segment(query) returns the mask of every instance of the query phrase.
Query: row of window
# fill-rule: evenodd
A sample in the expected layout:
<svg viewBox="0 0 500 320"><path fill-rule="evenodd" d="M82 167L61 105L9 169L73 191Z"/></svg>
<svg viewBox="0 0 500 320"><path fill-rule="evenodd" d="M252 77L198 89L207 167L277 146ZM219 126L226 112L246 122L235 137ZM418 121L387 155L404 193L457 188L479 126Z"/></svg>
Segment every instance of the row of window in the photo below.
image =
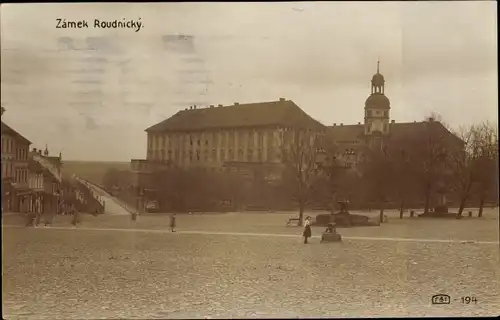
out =
<svg viewBox="0 0 500 320"><path fill-rule="evenodd" d="M273 133L261 133L257 132L248 134L248 132L228 132L227 134L209 133L203 134L207 139L202 139L194 135L174 135L169 137L159 136L152 136L148 137L148 147L157 149L166 148L169 144L170 141L172 145L183 145L189 143L190 146L200 146L204 145L207 146L211 145L215 146L235 143L237 136L239 141L247 141L249 146L255 145L255 141L256 139L256 144L262 146L264 143L264 138L267 134L267 140L269 145L272 145Z"/></svg>
<svg viewBox="0 0 500 320"><path fill-rule="evenodd" d="M29 179L29 187L33 189L38 189L43 188L43 176L42 174L38 174L33 176L36 178L32 179Z"/></svg>
<svg viewBox="0 0 500 320"><path fill-rule="evenodd" d="M178 149L173 151L169 149L166 155L164 151L151 152L150 154L154 160L172 160L176 161L189 159L189 161L200 161L202 160L206 162L211 161L218 161L218 156L217 151L218 150L214 149L209 153L207 149L202 152L199 150L180 153ZM245 157L242 149L238 150L237 154L230 148L227 153L224 149L220 149L220 160L223 161L263 161L263 152L259 149L254 153L254 149L248 149ZM268 151L268 159L273 159L274 153L272 149Z"/></svg>
<svg viewBox="0 0 500 320"><path fill-rule="evenodd" d="M11 138L6 138L2 136L1 140L2 148L2 153L9 153L12 151L13 147L13 140L9 139Z"/></svg>
<svg viewBox="0 0 500 320"><path fill-rule="evenodd" d="M15 151L17 161L18 160L27 160L28 156L28 149L26 148L15 148L15 142L12 138L4 137L2 136L1 140L2 148L2 153L11 153Z"/></svg>
<svg viewBox="0 0 500 320"><path fill-rule="evenodd" d="M28 159L28 150L26 149L20 148L16 150L16 156L17 160L19 160L23 161Z"/></svg>
<svg viewBox="0 0 500 320"><path fill-rule="evenodd" d="M15 182L18 183L27 183L28 179L28 171L25 169L17 169L15 173Z"/></svg>
<svg viewBox="0 0 500 320"><path fill-rule="evenodd" d="M11 177L14 175L15 175L12 163L7 163L2 161L2 177Z"/></svg>
<svg viewBox="0 0 500 320"><path fill-rule="evenodd" d="M12 163L8 163L2 162L2 177L12 177L16 183L27 183L28 181L28 174L29 174L27 169L15 169Z"/></svg>

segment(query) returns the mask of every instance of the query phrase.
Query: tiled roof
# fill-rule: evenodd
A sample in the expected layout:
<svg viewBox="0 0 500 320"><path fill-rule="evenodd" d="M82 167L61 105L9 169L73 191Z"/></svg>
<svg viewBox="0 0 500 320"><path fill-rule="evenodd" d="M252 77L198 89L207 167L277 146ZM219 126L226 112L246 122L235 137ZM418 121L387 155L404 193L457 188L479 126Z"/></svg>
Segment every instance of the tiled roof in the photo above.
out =
<svg viewBox="0 0 500 320"><path fill-rule="evenodd" d="M438 121L428 122L430 121L419 121L421 122L398 123L392 123L390 128L391 132L391 139L406 139L413 138L421 136L425 136L429 129L429 126L436 134L440 134L441 136L455 139L456 142L463 142L460 138L448 130L443 124Z"/></svg>
<svg viewBox="0 0 500 320"><path fill-rule="evenodd" d="M364 125L337 125L335 126L329 126L327 130L327 134L329 138L335 141L341 142L342 141L351 141L358 140L362 138L364 133Z"/></svg>
<svg viewBox="0 0 500 320"><path fill-rule="evenodd" d="M45 168L38 162L32 159L29 159L28 162L28 170L33 173L43 173L45 170Z"/></svg>
<svg viewBox="0 0 500 320"><path fill-rule="evenodd" d="M30 141L26 138L13 129L2 121L1 124L1 133L4 134L11 135L19 139L20 139L29 144L31 144L31 141Z"/></svg>
<svg viewBox="0 0 500 320"><path fill-rule="evenodd" d="M319 122L308 115L291 100L281 100L279 101L232 105L231 106L211 107L180 111L171 117L147 129L146 132L181 131L190 131L220 128L229 128L259 126L268 126L303 127L315 129L324 129L325 127Z"/></svg>
<svg viewBox="0 0 500 320"><path fill-rule="evenodd" d="M444 134L446 134L459 140L459 138L450 132L438 121L430 122L424 122L397 123L390 123L390 139L405 139L423 135L427 129L427 125L431 124L437 130ZM364 134L364 127L361 123L357 125L343 125L329 126L327 130L327 134L329 138L337 142L361 140Z"/></svg>
<svg viewBox="0 0 500 320"><path fill-rule="evenodd" d="M54 165L57 166L61 165L61 158L60 160L59 156L44 156L45 160L46 159Z"/></svg>

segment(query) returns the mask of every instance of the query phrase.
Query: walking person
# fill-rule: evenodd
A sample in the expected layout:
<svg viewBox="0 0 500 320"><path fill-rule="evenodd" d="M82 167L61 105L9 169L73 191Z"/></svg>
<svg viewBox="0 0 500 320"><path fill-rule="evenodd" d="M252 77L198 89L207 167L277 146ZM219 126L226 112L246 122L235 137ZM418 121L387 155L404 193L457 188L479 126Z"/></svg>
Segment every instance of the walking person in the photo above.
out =
<svg viewBox="0 0 500 320"><path fill-rule="evenodd" d="M175 230L174 230L176 226L176 215L177 214L173 213L170 218L170 224L171 232L175 232Z"/></svg>
<svg viewBox="0 0 500 320"><path fill-rule="evenodd" d="M304 240L304 244L308 244L308 237L309 239L312 235L311 226L311 218L312 217L308 216L305 221L304 224L304 230L303 234Z"/></svg>

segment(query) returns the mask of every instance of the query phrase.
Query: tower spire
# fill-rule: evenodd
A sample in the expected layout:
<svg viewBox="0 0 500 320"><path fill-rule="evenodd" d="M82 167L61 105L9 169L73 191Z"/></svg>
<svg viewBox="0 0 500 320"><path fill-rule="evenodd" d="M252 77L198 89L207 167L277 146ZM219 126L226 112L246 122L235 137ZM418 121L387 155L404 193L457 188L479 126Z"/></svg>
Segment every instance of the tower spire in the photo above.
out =
<svg viewBox="0 0 500 320"><path fill-rule="evenodd" d="M377 73L379 73L379 70L380 60L378 56L377 63Z"/></svg>

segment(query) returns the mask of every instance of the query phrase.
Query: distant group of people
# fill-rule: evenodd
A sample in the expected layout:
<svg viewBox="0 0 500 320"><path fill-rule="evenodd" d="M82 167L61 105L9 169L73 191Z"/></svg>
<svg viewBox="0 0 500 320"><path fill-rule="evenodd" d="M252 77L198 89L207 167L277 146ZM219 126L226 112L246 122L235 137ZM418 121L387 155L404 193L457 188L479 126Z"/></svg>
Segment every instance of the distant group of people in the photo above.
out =
<svg viewBox="0 0 500 320"><path fill-rule="evenodd" d="M43 215L44 221L43 225L46 227L51 226L56 215L72 215L71 224L75 226L81 222L80 215L74 204L71 205L59 205L59 208L56 213L52 212L29 212L27 216L27 222L26 226L34 227L36 228L39 226Z"/></svg>

